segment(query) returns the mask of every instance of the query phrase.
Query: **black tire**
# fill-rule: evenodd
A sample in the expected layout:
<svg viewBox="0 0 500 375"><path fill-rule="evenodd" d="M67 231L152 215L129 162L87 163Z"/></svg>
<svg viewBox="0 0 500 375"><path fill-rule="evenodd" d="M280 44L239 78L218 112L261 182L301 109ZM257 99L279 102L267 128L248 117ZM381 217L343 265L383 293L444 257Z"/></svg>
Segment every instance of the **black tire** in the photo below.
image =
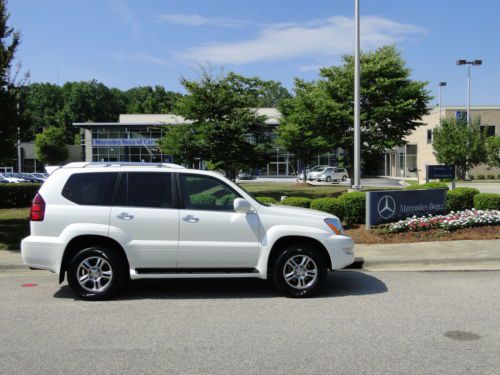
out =
<svg viewBox="0 0 500 375"><path fill-rule="evenodd" d="M347 179L347 177L345 174L342 178L342 180L344 183Z"/></svg>
<svg viewBox="0 0 500 375"><path fill-rule="evenodd" d="M117 253L107 247L99 245L83 249L76 254L71 261L67 273L67 277L68 283L72 291L80 298L86 300L104 300L112 298L122 287L126 283L128 272L127 267L125 263ZM84 288L78 278L88 276ZM88 268L84 264L84 260L86 265L90 265L92 270L85 273ZM101 259L102 267L98 267L97 259ZM98 284L103 288L97 288Z"/></svg>
<svg viewBox="0 0 500 375"><path fill-rule="evenodd" d="M290 297L299 298L309 297L315 294L320 288L322 283L326 277L327 268L325 260L321 253L309 245L300 243L286 246L277 258L272 266L272 277L275 287L281 292ZM305 279L305 285L301 286L292 286L285 278L285 274L288 274L291 269L289 263L287 264L292 258L297 259L303 259L304 256L312 260L317 270L316 277L314 280ZM296 284L292 279L291 284Z"/></svg>
<svg viewBox="0 0 500 375"><path fill-rule="evenodd" d="M331 177L329 176L327 177L326 178L326 182L331 182Z"/></svg>

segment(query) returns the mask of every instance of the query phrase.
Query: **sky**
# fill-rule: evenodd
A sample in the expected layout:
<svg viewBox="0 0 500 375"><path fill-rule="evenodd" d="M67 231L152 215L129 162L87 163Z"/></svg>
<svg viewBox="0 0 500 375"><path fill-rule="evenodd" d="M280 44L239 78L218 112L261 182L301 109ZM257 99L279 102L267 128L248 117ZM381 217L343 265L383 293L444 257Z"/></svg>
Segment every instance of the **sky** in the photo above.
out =
<svg viewBox="0 0 500 375"><path fill-rule="evenodd" d="M22 32L22 41L17 54L24 71L30 71L30 82L50 82L60 84L70 81L95 79L109 86L124 89L140 85L164 85L168 90L181 91L180 77L197 79L200 66L280 81L288 88L293 88L294 77L310 80L317 78L319 67L339 64L342 55L354 52L354 0L348 0L116 0L10 0L8 6L11 15L10 24ZM368 51L386 44L396 44L412 73L411 78L429 82L428 88L435 99L431 102L436 105L438 81L448 82L442 93L442 105L466 105L466 67L456 65L456 59L483 59L483 65L471 69L471 105L500 105L500 21L500 0L361 0L361 42L363 50Z"/></svg>

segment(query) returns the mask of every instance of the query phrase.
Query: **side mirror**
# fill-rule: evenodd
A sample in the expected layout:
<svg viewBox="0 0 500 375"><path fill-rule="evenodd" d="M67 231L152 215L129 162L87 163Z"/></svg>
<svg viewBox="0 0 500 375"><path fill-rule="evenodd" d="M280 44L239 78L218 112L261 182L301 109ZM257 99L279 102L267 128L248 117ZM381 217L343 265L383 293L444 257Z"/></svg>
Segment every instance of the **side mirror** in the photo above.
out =
<svg viewBox="0 0 500 375"><path fill-rule="evenodd" d="M235 212L240 213L249 213L254 212L253 208L247 200L240 198L235 198L233 203L234 209Z"/></svg>

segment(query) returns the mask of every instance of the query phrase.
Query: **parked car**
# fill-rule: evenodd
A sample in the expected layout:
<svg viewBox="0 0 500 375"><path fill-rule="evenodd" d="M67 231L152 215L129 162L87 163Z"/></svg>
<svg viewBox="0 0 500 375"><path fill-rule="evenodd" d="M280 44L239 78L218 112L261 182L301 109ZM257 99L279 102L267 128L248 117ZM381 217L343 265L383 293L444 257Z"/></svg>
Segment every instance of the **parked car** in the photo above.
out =
<svg viewBox="0 0 500 375"><path fill-rule="evenodd" d="M10 182L1 176L0 177L0 183L8 183Z"/></svg>
<svg viewBox="0 0 500 375"><path fill-rule="evenodd" d="M42 181L45 181L47 179L48 175L49 174L43 173L33 173L31 174Z"/></svg>
<svg viewBox="0 0 500 375"><path fill-rule="evenodd" d="M244 171L240 170L238 174L238 179L241 180L251 180L257 177L251 172L253 171Z"/></svg>
<svg viewBox="0 0 500 375"><path fill-rule="evenodd" d="M23 179L20 174L16 173L2 173L1 176L9 182L16 183L27 182L27 180Z"/></svg>
<svg viewBox="0 0 500 375"><path fill-rule="evenodd" d="M307 174L321 170L329 166L327 165L316 165L309 169L306 169L306 177L307 175ZM303 174L304 173L300 172L298 177L300 181L301 180L303 179Z"/></svg>
<svg viewBox="0 0 500 375"><path fill-rule="evenodd" d="M345 168L329 167L330 168L325 168L320 174L316 176L317 181L324 181L328 182L335 181L346 181L348 177L348 176L347 172Z"/></svg>
<svg viewBox="0 0 500 375"><path fill-rule="evenodd" d="M326 277L326 271L344 268L354 261L353 240L344 234L340 219L330 214L301 208L261 204L242 188L215 172L187 169L174 164L151 164L135 165L123 164L103 165L88 163L71 163L53 171L34 198L30 214L30 236L22 240L21 251L24 264L32 268L49 270L59 275L60 283L66 277L71 290L80 298L91 300L111 298L130 279L155 278L227 278L229 283L235 277L270 279L281 292L291 297L307 297L316 292Z"/></svg>
<svg viewBox="0 0 500 375"><path fill-rule="evenodd" d="M45 181L41 179L36 177L31 173L22 173L20 174L23 179L29 182L38 183L43 182Z"/></svg>

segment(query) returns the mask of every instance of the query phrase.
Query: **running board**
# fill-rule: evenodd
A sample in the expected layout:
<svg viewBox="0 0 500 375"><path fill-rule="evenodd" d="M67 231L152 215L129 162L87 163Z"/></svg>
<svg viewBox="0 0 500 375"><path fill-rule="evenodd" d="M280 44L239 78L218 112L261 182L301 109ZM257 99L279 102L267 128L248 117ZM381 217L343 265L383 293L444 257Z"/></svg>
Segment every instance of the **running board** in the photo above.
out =
<svg viewBox="0 0 500 375"><path fill-rule="evenodd" d="M139 275L148 275L152 274L159 275L173 275L194 274L198 275L209 274L257 274L258 270L255 268L138 268L134 271Z"/></svg>

